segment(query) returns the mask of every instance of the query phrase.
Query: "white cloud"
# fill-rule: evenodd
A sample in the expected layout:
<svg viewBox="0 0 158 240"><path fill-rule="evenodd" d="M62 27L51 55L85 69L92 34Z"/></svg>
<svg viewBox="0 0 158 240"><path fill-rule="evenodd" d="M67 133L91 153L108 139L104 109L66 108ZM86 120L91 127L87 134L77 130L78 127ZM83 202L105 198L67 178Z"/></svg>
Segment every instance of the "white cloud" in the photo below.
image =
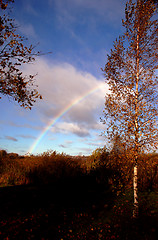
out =
<svg viewBox="0 0 158 240"><path fill-rule="evenodd" d="M83 14L84 11L87 11L88 16L89 12L93 13L95 17L95 20L91 18L91 21L93 21L94 25L98 18L103 21L108 23L113 22L118 23L118 18L120 21L120 17L122 17L123 10L125 5L125 0L121 1L117 0L108 1L110 0L74 0L69 0L65 2L65 1L61 0L57 0L55 1L56 9L58 12L58 18L59 24L63 25L64 26L69 26L75 23L78 16L81 16L81 24L85 24L86 15Z"/></svg>
<svg viewBox="0 0 158 240"><path fill-rule="evenodd" d="M38 12L34 9L36 8L32 8L34 7L27 1L24 1L24 6L26 11L30 14L34 16L38 16Z"/></svg>
<svg viewBox="0 0 158 240"><path fill-rule="evenodd" d="M28 37L38 38L37 37L37 36L35 32L35 30L32 24L20 24L20 25L19 29L21 33Z"/></svg>
<svg viewBox="0 0 158 240"><path fill-rule="evenodd" d="M64 122L60 123L58 123L52 128L52 132L67 134L70 134L71 133L76 135L80 137L90 136L89 135L89 133L88 129L84 127L80 124L80 125L72 123Z"/></svg>
<svg viewBox="0 0 158 240"><path fill-rule="evenodd" d="M29 74L34 73L34 74L38 73L37 79L36 83L37 83L39 92L43 95L43 101L38 101L36 105L37 111L40 113L41 119L47 125L51 119L56 119L60 118L60 123L57 122L54 127L54 131L65 131L65 134L69 132L73 133L79 136L89 136L89 129L97 129L101 127L98 124L99 117L98 114L102 114L102 110L104 105L104 98L108 88L107 87L103 80L98 79L89 73L83 72L78 70L70 64L66 63L49 63L44 59L39 59L35 64L31 65L27 65L23 72Z"/></svg>

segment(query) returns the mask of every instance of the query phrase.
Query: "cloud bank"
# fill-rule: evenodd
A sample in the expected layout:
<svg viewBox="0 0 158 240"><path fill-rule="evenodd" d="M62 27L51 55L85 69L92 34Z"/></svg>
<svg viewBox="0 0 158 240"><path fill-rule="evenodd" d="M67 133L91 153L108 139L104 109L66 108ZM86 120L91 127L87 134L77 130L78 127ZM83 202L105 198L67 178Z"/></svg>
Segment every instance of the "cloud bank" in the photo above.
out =
<svg viewBox="0 0 158 240"><path fill-rule="evenodd" d="M70 64L66 63L51 63L44 59L39 59L37 62L31 65L27 65L24 71L27 74L34 74L38 73L36 80L38 87L39 92L43 95L43 100L36 103L36 108L40 115L41 121L46 125L53 119L59 118L53 126L52 131L56 133L58 132L66 134L71 133L81 137L90 136L90 130L93 130L103 128L99 122L99 117L101 116L104 105L104 97L108 90L108 88L104 82L104 79L98 79L89 73L80 71ZM60 113L64 111L66 109L65 113L60 118Z"/></svg>

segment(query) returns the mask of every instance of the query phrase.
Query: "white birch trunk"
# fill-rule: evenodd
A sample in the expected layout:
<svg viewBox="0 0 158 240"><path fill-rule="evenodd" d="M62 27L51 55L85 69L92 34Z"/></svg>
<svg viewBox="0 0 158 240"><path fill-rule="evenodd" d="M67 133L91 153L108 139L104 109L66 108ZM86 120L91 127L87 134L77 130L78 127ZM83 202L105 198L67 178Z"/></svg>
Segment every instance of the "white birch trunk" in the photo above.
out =
<svg viewBox="0 0 158 240"><path fill-rule="evenodd" d="M135 104L135 151L134 168L133 184L134 202L133 217L136 218L137 218L138 214L138 162L138 143L139 135L138 118L138 93L139 75L139 27L138 25L137 41L137 45L136 52L137 50L136 63L136 87Z"/></svg>
<svg viewBox="0 0 158 240"><path fill-rule="evenodd" d="M134 171L133 182L134 198L134 202L133 217L136 218L137 218L138 214L138 171L137 162L134 167Z"/></svg>

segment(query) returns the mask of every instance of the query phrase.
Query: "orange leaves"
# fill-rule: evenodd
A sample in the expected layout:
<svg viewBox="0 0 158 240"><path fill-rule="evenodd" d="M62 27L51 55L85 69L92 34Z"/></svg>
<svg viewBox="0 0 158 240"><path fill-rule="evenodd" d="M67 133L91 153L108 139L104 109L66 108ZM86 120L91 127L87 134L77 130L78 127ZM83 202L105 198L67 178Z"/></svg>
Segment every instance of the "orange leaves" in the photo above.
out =
<svg viewBox="0 0 158 240"><path fill-rule="evenodd" d="M11 185L18 185L31 183L35 183L38 181L44 184L50 182L61 179L64 177L72 177L76 175L80 174L85 171L85 167L80 164L82 163L81 159L75 158L62 154L58 154L54 151L44 153L40 156L36 156L24 157L16 156L12 159L10 159L10 155L8 154L1 160L1 156L0 159L1 164L0 169L2 166L2 172L0 176L0 186L6 185L4 186Z"/></svg>
<svg viewBox="0 0 158 240"><path fill-rule="evenodd" d="M125 10L125 20L123 20L123 25L125 28L125 34L117 39L114 43L110 55L109 55L103 71L107 82L110 88L110 94L106 95L104 115L105 119L104 123L107 127L107 130L105 134L111 141L114 140L116 135L118 134L123 137L129 152L128 156L136 156L141 150L148 149L146 150L152 149L156 144L156 137L158 129L156 123L158 112L157 89L158 89L156 73L157 51L157 33L156 29L157 24L157 20L153 20L153 16L156 8L148 1L140 0L142 1L136 1L136 5L131 1L127 2Z"/></svg>
<svg viewBox="0 0 158 240"><path fill-rule="evenodd" d="M16 33L17 28L15 24L13 19L9 18L8 15L3 15L0 19L0 33L1 37L0 44L1 48L0 55L1 68L0 71L1 75L1 79L5 79L5 84L0 86L0 91L2 95L7 95L12 98L20 104L20 106L31 109L36 99L42 99L41 95L35 90L37 89L33 89L33 95L30 89L34 87L34 83L33 81L35 76L23 76L19 68L22 64L29 63L35 61L34 56L40 55L40 53L33 52L35 48L32 44L28 47L24 45L25 38ZM7 5L1 0L0 4L2 9L6 9ZM9 0L6 2L14 2L13 0Z"/></svg>

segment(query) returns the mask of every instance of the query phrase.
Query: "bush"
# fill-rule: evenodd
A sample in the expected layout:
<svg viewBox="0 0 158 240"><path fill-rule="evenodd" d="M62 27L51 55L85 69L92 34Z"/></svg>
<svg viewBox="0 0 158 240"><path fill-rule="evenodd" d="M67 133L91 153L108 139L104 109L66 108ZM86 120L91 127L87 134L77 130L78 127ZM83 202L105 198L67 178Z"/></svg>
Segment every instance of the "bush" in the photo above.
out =
<svg viewBox="0 0 158 240"><path fill-rule="evenodd" d="M139 186L140 190L144 191L149 190L149 191L153 191L153 190L158 188L158 154L156 153L152 153L154 154L144 154L140 155L139 160L139 167L138 171L139 177Z"/></svg>
<svg viewBox="0 0 158 240"><path fill-rule="evenodd" d="M13 153L9 154L4 150L0 150L0 184L1 186L25 184L51 184L56 182L73 181L75 178L77 182L82 181L88 182L92 181L91 188L92 185L99 186L105 189L111 185L112 190L118 194L133 187L133 164L129 155L127 152L118 153L114 151L108 152L104 149L98 149L92 153L92 155L88 157L74 157L63 154L60 154L55 151L49 151L37 156L26 156L21 157ZM139 177L139 186L140 190L151 190L158 188L158 154L141 154L139 157L139 167L138 171ZM82 177L82 180L79 178Z"/></svg>
<svg viewBox="0 0 158 240"><path fill-rule="evenodd" d="M16 159L20 156L16 153L9 153L8 156L10 159Z"/></svg>
<svg viewBox="0 0 158 240"><path fill-rule="evenodd" d="M8 153L4 150L0 150L0 158L4 158L7 154Z"/></svg>

